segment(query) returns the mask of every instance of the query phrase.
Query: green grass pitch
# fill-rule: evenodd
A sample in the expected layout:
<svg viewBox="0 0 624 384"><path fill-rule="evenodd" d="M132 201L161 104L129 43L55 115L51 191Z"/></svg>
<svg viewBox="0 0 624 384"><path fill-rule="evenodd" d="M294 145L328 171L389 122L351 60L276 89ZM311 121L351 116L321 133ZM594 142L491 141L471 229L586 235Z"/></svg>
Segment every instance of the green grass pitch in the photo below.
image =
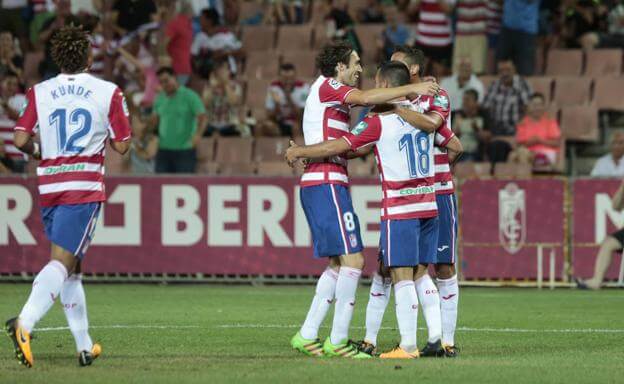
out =
<svg viewBox="0 0 624 384"><path fill-rule="evenodd" d="M86 284L92 337L103 345L103 355L89 368L78 368L72 337L68 330L54 328L66 326L60 305L56 305L38 326L40 330L33 343L35 368L27 369L17 364L8 337L0 345L0 383L178 383L191 382L214 383L404 383L429 382L458 383L623 383L624 377L624 292L617 290L590 292L568 290L542 291L531 289L488 289L466 288L461 291L459 325L456 338L462 354L456 359L423 359L412 361L356 361L341 359L317 359L305 357L290 349L289 340L302 321L314 290L312 286L269 286L265 287L197 285L106 285ZM0 284L0 313L4 320L17 314L31 289L29 284ZM391 302L384 320L384 328L380 334L381 350L391 348L399 336L395 328L394 306ZM362 338L368 288L359 289L351 338ZM419 345L425 342L424 320L419 320ZM328 335L329 316L322 331L322 337Z"/></svg>

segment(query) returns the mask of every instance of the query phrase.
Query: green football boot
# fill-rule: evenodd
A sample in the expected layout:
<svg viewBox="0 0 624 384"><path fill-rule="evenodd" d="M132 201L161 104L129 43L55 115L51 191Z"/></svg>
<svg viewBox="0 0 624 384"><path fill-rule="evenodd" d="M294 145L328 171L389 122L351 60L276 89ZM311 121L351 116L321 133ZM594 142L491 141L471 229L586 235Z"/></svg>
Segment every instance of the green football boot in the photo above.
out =
<svg viewBox="0 0 624 384"><path fill-rule="evenodd" d="M300 332L298 332L291 338L291 346L295 349L309 356L318 357L323 356L323 346L321 343L320 339L306 339L301 336Z"/></svg>
<svg viewBox="0 0 624 384"><path fill-rule="evenodd" d="M326 357L346 357L356 359L368 359L372 358L372 356L359 350L357 345L353 341L349 340L345 340L341 343L336 345L332 344L329 336L325 341L323 345L323 351Z"/></svg>

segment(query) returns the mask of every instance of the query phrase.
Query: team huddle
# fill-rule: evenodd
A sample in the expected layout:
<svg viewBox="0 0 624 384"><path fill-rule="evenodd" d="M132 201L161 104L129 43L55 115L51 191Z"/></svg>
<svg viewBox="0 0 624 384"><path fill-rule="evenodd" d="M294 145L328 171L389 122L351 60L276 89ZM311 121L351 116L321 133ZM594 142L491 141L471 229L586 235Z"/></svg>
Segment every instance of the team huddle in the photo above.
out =
<svg viewBox="0 0 624 384"><path fill-rule="evenodd" d="M305 146L298 146L292 141L285 158L292 166L298 159L306 159L306 165L301 180L301 203L311 230L315 257L328 257L329 265L318 280L314 297L302 327L291 340L292 347L307 355L366 359L377 355L377 338L393 285L400 342L396 348L378 356L384 359L408 359L421 357L455 357L458 352L454 339L457 317L458 287L455 269L457 222L456 203L450 165L462 152L461 144L450 129L450 108L448 95L432 81L422 81L425 58L421 51L407 47L398 47L389 62L381 66L376 75L376 89L364 91L354 88L362 69L358 54L348 45L339 43L324 47L316 60L322 75L312 85L304 110L303 127ZM349 329L355 303L355 295L364 264L358 218L353 208L348 188L347 160L365 155L375 152L383 192L380 229L379 267L373 278L366 313L366 335L363 341L356 342L349 340ZM423 349L417 347L418 304L422 307L428 331L428 341ZM363 120L349 129L350 109L354 105L374 106ZM335 307L331 333L323 343L318 336L319 329L332 303ZM437 287L428 273L428 265L436 267Z"/></svg>
<svg viewBox="0 0 624 384"><path fill-rule="evenodd" d="M325 47L316 60L322 74L312 85L303 116L303 128L306 146L291 145L285 156L291 165L299 159L307 161L301 181L301 201L312 233L315 257L328 257L329 264L317 283L315 295L304 323L291 342L294 348L308 355L370 358L376 354L377 337L393 283L401 342L394 350L381 354L380 358L415 358L421 356L456 356L454 333L457 315L458 287L454 268L457 225L454 192L449 165L463 150L449 127L449 98L434 81L421 81L424 59L422 52L405 47L398 48L390 61L378 70L375 89L364 91L354 88L362 71L359 56L349 45L339 43ZM30 342L33 330L59 297L76 344L80 366L90 365L101 353L102 347L90 338L85 295L81 278L81 263L91 240L102 204L106 199L103 180L105 143L123 155L130 147L131 131L124 96L115 84L101 80L87 73L92 57L88 35L81 28L70 26L61 29L52 41L52 55L62 74L36 85L27 92L27 99L16 125L14 135L15 147L41 161L37 169L42 220L51 246L50 260L35 278L30 294L19 315L6 322L5 329L13 344L18 362L32 368L34 360ZM366 315L366 338L358 343L349 340L349 331L358 283L364 265L363 248L358 219L352 207L346 166L348 159L367 155L374 150L379 168L383 192L379 268L374 277ZM416 335L419 302L423 310L428 330L428 342L422 350L418 349ZM318 336L319 328L333 302L335 311L330 337L322 344ZM350 130L350 105L375 106L361 122ZM438 287L427 274L429 264L435 265ZM40 142L33 139L38 131Z"/></svg>

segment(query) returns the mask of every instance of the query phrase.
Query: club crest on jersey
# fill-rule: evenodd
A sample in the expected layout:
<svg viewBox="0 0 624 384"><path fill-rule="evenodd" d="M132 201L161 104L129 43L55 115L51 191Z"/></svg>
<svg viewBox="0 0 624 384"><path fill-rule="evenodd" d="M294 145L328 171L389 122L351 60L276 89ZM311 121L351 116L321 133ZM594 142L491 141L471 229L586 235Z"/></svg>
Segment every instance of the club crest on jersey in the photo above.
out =
<svg viewBox="0 0 624 384"><path fill-rule="evenodd" d="M337 90L343 85L340 82L334 79L329 79L328 83L333 89Z"/></svg>
<svg viewBox="0 0 624 384"><path fill-rule="evenodd" d="M364 121L362 121L354 127L351 134L358 135L364 131L368 128L368 123Z"/></svg>
<svg viewBox="0 0 624 384"><path fill-rule="evenodd" d="M126 115L124 116L129 116L129 111L126 100L124 95L122 93L122 103L123 113Z"/></svg>
<svg viewBox="0 0 624 384"><path fill-rule="evenodd" d="M437 95L434 97L433 104L435 106L440 107L446 109L448 108L449 102L448 98L445 96L441 95Z"/></svg>
<svg viewBox="0 0 624 384"><path fill-rule="evenodd" d="M350 244L352 248L353 248L357 247L358 243L356 235L352 233L352 234L349 235Z"/></svg>
<svg viewBox="0 0 624 384"><path fill-rule="evenodd" d="M28 99L26 99L23 104L21 108L19 113L19 117L22 117L25 112L27 108L29 103Z"/></svg>
<svg viewBox="0 0 624 384"><path fill-rule="evenodd" d="M501 244L506 251L512 254L519 252L522 248L524 244L526 235L526 202L525 191L519 188L518 184L512 183L508 183L505 188L499 191L499 239Z"/></svg>

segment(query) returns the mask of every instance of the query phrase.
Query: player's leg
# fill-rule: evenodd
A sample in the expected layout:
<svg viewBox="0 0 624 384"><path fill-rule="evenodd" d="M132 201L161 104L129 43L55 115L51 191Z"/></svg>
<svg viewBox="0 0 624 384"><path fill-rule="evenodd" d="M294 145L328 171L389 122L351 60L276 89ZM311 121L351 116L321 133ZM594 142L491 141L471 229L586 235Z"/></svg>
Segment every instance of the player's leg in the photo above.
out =
<svg viewBox="0 0 624 384"><path fill-rule="evenodd" d="M624 229L622 229L607 237L606 237L601 244L596 258L595 265L594 274L592 278L584 281L580 280L576 280L580 288L587 288L596 290L600 288L603 282L606 273L611 263L613 257L613 253L622 250L624 243Z"/></svg>
<svg viewBox="0 0 624 384"><path fill-rule="evenodd" d="M435 267L440 300L442 323L442 343L447 357L455 357L457 354L454 338L457 320L459 292L458 284L455 267L456 260L457 234L458 228L456 199L454 194L438 195L437 200L439 215L439 232L437 250L437 263Z"/></svg>
<svg viewBox="0 0 624 384"><path fill-rule="evenodd" d="M392 288L392 281L389 269L384 267L380 258L378 269L373 276L366 312L366 334L364 339L360 344L360 349L365 352L370 354L374 354L377 343L377 336L381 327L385 311L389 302Z"/></svg>
<svg viewBox="0 0 624 384"><path fill-rule="evenodd" d="M414 277L417 294L427 326L428 332L428 342L425 348L421 352L421 356L436 356L442 354L443 349L441 344L442 328L441 322L440 301L437 288L428 273L428 264L435 264L437 260L436 249L438 242L438 236L439 218L421 219L422 224L420 236L418 244L419 250L419 263Z"/></svg>
<svg viewBox="0 0 624 384"><path fill-rule="evenodd" d="M396 314L401 340L398 346L389 352L381 354L380 358L387 359L400 358L404 359L419 358L417 342L418 300L413 279L414 273L414 266L418 264L419 254L418 248L412 245L417 242L420 229L419 220L394 220L382 221L381 230L383 261L386 266L390 267L393 282L395 290Z"/></svg>

